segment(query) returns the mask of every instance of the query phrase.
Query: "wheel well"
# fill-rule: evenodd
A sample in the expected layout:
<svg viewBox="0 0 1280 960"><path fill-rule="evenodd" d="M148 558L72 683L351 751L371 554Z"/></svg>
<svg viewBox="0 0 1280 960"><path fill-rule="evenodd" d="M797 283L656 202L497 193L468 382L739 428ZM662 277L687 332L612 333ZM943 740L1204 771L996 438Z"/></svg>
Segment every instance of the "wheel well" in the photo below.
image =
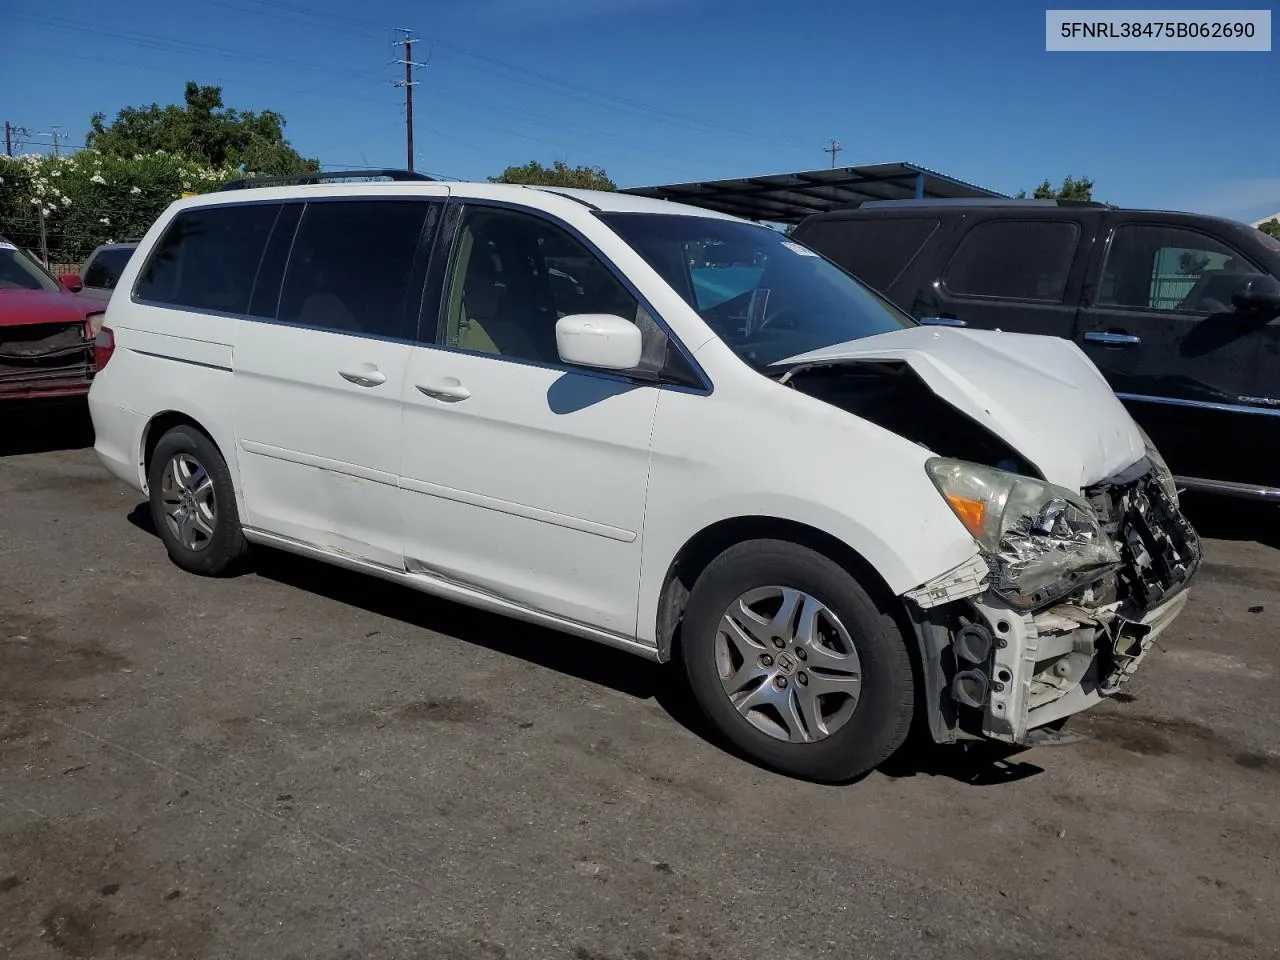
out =
<svg viewBox="0 0 1280 960"><path fill-rule="evenodd" d="M878 572L856 551L829 533L796 521L752 515L720 521L702 530L684 545L670 566L660 594L657 619L657 638L661 659L666 660L671 656L686 602L693 585L706 567L719 555L734 544L756 539L773 539L789 541L812 549L839 564L855 576L876 602L901 622L902 606Z"/></svg>
<svg viewBox="0 0 1280 960"><path fill-rule="evenodd" d="M197 421L188 415L174 411L167 411L152 418L144 431L142 461L144 481L148 481L154 452L161 438L173 428L184 425L192 427L207 437L217 448L217 444L206 429Z"/></svg>

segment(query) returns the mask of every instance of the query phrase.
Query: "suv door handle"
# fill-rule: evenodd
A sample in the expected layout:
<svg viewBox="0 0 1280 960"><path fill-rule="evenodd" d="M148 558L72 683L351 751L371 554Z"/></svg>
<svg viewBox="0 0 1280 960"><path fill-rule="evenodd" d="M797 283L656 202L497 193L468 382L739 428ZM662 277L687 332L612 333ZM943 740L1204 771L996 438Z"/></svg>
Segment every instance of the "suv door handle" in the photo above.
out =
<svg viewBox="0 0 1280 960"><path fill-rule="evenodd" d="M437 382L426 384L421 383L415 384L416 389L428 397L445 402L457 402L470 398L471 392L454 377L446 377Z"/></svg>
<svg viewBox="0 0 1280 960"><path fill-rule="evenodd" d="M351 383L364 387L374 387L384 384L388 378L372 364L366 364L360 369L338 369L339 375Z"/></svg>
<svg viewBox="0 0 1280 960"><path fill-rule="evenodd" d="M1099 343L1110 346L1124 346L1140 344L1142 340L1140 336L1125 333L1093 331L1084 334L1084 340Z"/></svg>

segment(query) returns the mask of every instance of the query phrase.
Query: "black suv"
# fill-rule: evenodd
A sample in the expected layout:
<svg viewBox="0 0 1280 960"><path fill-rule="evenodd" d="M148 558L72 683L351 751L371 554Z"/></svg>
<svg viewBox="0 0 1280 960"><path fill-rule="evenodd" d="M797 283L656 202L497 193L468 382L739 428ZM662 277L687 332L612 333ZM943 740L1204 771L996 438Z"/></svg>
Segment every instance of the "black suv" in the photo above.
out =
<svg viewBox="0 0 1280 960"><path fill-rule="evenodd" d="M794 230L795 238L845 267L922 322L1058 336L1075 340L1097 365L1186 487L1280 501L1280 241L1242 223L1194 214L1119 209L1100 203L982 199L966 200L874 201L809 217Z"/></svg>

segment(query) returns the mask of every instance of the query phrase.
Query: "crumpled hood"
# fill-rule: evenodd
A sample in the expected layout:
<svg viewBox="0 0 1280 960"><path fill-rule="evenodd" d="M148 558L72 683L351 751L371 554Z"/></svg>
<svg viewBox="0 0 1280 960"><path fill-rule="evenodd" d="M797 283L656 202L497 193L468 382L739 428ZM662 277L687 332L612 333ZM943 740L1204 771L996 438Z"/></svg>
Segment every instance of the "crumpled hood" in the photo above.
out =
<svg viewBox="0 0 1280 960"><path fill-rule="evenodd" d="M0 327L30 324L83 322L88 313L98 312L103 309L102 304L62 291L10 290L0 290Z"/></svg>
<svg viewBox="0 0 1280 960"><path fill-rule="evenodd" d="M1047 480L1076 491L1098 482L1135 463L1147 450L1141 433L1098 370L1073 342L1054 337L941 327L919 326L852 341L792 357L779 365L809 367L852 362L897 360L907 363L936 395L997 435L1038 468Z"/></svg>

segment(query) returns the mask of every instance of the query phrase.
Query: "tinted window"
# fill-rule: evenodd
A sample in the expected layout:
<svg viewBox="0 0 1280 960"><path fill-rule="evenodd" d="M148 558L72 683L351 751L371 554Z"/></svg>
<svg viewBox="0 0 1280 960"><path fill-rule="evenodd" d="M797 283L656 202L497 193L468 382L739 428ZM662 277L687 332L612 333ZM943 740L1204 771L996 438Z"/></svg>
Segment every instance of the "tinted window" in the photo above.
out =
<svg viewBox="0 0 1280 960"><path fill-rule="evenodd" d="M646 359L659 363L661 358L648 356L666 342L632 294L594 253L564 230L540 218L514 211L473 207L465 211L456 237L441 341L463 349L549 363L559 363L555 332L556 321L566 315L588 313L612 314L640 324L646 336Z"/></svg>
<svg viewBox="0 0 1280 960"><path fill-rule="evenodd" d="M279 304L279 321L365 335L403 337L409 328L408 314L416 315L422 291L421 275L414 268L422 232L431 203L423 201L399 200L355 200L307 203L294 239Z"/></svg>
<svg viewBox="0 0 1280 960"><path fill-rule="evenodd" d="M1231 293L1241 282L1240 274L1257 272L1257 268L1224 244L1204 234L1172 226L1130 224L1117 227L1110 243L1099 288L1098 304L1207 314L1231 312L1232 308Z"/></svg>
<svg viewBox="0 0 1280 960"><path fill-rule="evenodd" d="M114 289L133 253L133 248L114 248L99 251L85 270L83 281L86 286L107 289Z"/></svg>
<svg viewBox="0 0 1280 960"><path fill-rule="evenodd" d="M945 284L952 293L962 296L990 297L1045 302L1061 302L1079 235L1078 226L1072 222L1028 221L994 221L980 224L964 236L947 269Z"/></svg>
<svg viewBox="0 0 1280 960"><path fill-rule="evenodd" d="M60 289L56 281L43 270L40 266L11 244L0 240L0 290L10 289L39 291Z"/></svg>
<svg viewBox="0 0 1280 960"><path fill-rule="evenodd" d="M848 270L868 285L880 290L888 290L938 229L939 222L936 218L873 219L817 221L802 234L803 240Z"/></svg>
<svg viewBox="0 0 1280 960"><path fill-rule="evenodd" d="M601 217L659 273L664 279L742 359L758 369L805 352L914 325L913 321L838 267L807 248L764 226L703 216L610 213ZM720 291L729 294L728 299L707 298L708 282L718 272L725 272Z"/></svg>
<svg viewBox="0 0 1280 960"><path fill-rule="evenodd" d="M154 249L137 283L136 295L139 299L189 308L243 314L247 309L261 256L279 208L273 204L246 204L200 208L181 213L172 222Z"/></svg>

